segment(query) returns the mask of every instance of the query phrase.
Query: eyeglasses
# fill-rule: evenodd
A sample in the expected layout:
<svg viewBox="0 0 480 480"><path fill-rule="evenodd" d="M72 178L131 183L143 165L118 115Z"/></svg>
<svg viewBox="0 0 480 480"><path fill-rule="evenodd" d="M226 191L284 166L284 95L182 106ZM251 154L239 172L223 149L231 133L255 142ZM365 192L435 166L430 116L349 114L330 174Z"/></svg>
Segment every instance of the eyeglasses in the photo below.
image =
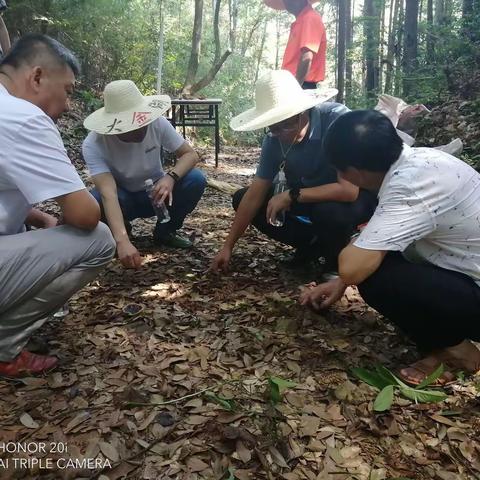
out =
<svg viewBox="0 0 480 480"><path fill-rule="evenodd" d="M269 126L269 127L265 128L265 134L269 135L274 137L283 134L293 133L294 131L298 130L300 122L300 114L287 119Z"/></svg>

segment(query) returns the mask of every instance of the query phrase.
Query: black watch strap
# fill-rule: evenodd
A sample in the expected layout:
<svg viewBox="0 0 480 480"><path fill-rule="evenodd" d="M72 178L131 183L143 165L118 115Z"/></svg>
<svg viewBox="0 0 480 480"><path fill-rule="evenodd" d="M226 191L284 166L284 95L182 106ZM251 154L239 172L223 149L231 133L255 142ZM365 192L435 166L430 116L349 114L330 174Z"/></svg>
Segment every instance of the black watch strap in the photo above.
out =
<svg viewBox="0 0 480 480"><path fill-rule="evenodd" d="M293 203L297 203L300 195L300 188L296 187L294 188L289 189L289 195Z"/></svg>
<svg viewBox="0 0 480 480"><path fill-rule="evenodd" d="M180 179L179 175L173 171L169 171L168 173L167 171L167 175L171 176L174 180L176 184Z"/></svg>

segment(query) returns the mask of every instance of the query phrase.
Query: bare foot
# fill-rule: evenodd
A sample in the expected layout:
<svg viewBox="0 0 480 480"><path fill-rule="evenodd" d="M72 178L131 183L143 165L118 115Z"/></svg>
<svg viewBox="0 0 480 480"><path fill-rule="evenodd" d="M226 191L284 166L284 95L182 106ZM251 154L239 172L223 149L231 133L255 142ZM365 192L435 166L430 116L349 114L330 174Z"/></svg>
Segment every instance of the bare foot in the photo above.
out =
<svg viewBox="0 0 480 480"><path fill-rule="evenodd" d="M401 379L412 385L418 385L433 372L444 362L438 356L433 354L421 360L416 362L410 366L399 371ZM445 371L432 385L436 385L439 386L447 384L455 379L455 375L449 371Z"/></svg>
<svg viewBox="0 0 480 480"><path fill-rule="evenodd" d="M480 351L470 340L464 340L463 342L457 345L443 349L436 354L443 362L457 369L463 370L469 373L477 373L480 369Z"/></svg>

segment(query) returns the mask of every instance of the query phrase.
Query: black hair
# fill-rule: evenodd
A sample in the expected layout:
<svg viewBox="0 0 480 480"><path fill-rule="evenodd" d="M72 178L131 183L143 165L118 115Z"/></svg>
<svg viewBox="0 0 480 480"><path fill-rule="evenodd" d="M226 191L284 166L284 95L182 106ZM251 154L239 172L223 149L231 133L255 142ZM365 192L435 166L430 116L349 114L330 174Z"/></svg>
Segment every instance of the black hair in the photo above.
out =
<svg viewBox="0 0 480 480"><path fill-rule="evenodd" d="M68 66L77 77L80 72L80 65L74 54L66 47L56 40L46 35L38 34L27 34L19 39L12 47L12 48L0 62L0 67L8 65L14 68L18 68L25 64L33 66L40 56L46 54L61 66Z"/></svg>
<svg viewBox="0 0 480 480"><path fill-rule="evenodd" d="M387 172L391 166L401 155L403 143L391 121L383 114L374 110L359 110L346 113L335 120L328 129L324 140L324 151L331 164L339 171L344 171L349 167L374 172Z"/></svg>

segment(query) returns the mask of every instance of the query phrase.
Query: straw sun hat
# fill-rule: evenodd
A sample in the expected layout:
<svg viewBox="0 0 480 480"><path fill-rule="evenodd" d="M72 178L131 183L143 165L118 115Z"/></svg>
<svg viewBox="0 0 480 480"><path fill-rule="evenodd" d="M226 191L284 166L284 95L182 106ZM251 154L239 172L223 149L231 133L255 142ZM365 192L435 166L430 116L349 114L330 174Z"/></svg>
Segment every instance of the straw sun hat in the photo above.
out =
<svg viewBox="0 0 480 480"><path fill-rule="evenodd" d="M288 70L274 70L268 72L258 80L255 89L255 107L250 109L231 119L230 125L233 130L240 131L248 131L260 129L282 121L311 108L316 105L332 99L339 91L333 88L322 88L315 90L303 90L297 80Z"/></svg>
<svg viewBox="0 0 480 480"><path fill-rule="evenodd" d="M104 90L104 106L87 117L84 122L85 128L104 135L114 135L129 132L138 129L151 123L162 115L171 108L171 100L169 96L163 95L143 96L138 89L134 82L129 80L119 80L108 83Z"/></svg>
<svg viewBox="0 0 480 480"><path fill-rule="evenodd" d="M264 0L265 5L276 10L286 10L286 8L283 0ZM309 3L313 5L313 4L318 3L319 0L308 0Z"/></svg>

